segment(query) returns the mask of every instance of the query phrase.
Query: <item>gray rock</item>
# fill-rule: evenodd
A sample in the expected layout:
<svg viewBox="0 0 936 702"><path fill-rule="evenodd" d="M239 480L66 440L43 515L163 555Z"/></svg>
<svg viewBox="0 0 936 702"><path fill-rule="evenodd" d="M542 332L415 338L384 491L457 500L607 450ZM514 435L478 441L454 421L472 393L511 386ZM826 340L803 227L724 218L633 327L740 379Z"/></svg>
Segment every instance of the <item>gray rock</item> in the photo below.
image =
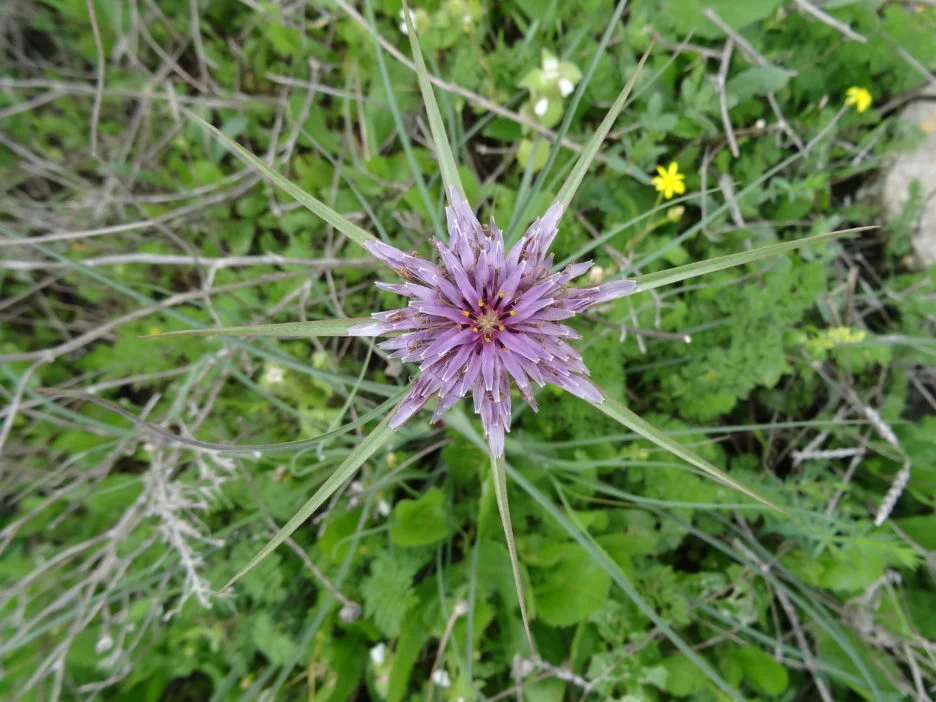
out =
<svg viewBox="0 0 936 702"><path fill-rule="evenodd" d="M936 264L936 103L932 100L921 100L910 104L903 112L903 118L917 124L926 135L914 151L899 156L885 177L883 189L883 199L889 215L894 217L908 200L911 185L915 179L920 183L923 201L923 210L914 232L912 242L916 256L924 268ZM936 89L929 89L926 94L936 97Z"/></svg>

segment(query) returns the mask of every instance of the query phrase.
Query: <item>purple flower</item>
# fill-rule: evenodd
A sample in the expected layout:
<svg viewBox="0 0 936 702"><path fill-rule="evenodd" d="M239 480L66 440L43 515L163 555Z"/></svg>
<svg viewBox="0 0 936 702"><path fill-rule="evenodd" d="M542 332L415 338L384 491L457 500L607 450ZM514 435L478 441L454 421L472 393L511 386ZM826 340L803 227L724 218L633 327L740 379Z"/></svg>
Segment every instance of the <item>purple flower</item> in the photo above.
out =
<svg viewBox="0 0 936 702"><path fill-rule="evenodd" d="M537 411L531 384L552 383L592 403L602 403L602 394L590 380L581 356L568 342L581 336L561 322L594 305L637 292L637 283L628 279L586 288L570 288L567 283L589 270L592 262L573 264L559 273L550 273L554 257L546 253L555 236L563 208L556 202L528 230L511 250L506 253L502 233L493 222L483 228L465 199L452 190L446 212L450 243L433 240L441 264L437 265L381 242L367 243L368 250L395 270L405 282L396 284L377 283L379 288L412 298L406 308L372 315L375 321L353 327L349 333L355 336L398 335L378 345L396 359L420 364L420 375L390 421L391 428L399 427L435 396L439 399L431 421L438 421L456 401L471 392L493 455L503 456L504 434L510 429L511 413L510 378L525 401Z"/></svg>

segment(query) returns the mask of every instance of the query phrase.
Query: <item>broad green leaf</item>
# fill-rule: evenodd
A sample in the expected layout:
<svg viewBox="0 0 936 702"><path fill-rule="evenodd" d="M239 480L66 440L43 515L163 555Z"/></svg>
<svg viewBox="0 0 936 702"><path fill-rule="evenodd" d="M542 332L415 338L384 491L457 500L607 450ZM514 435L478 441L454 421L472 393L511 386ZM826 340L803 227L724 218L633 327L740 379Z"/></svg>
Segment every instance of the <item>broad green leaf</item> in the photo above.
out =
<svg viewBox="0 0 936 702"><path fill-rule="evenodd" d="M316 337L347 336L350 328L356 325L372 322L371 318L348 318L340 319L260 325L253 325L173 331L142 336L141 338L162 338L184 336L212 337L217 336L270 337Z"/></svg>
<svg viewBox="0 0 936 702"><path fill-rule="evenodd" d="M786 86L793 74L789 71L773 66L768 65L753 67L745 70L733 77L727 82L726 89L729 97L737 101L745 100L754 96L777 92Z"/></svg>
<svg viewBox="0 0 936 702"><path fill-rule="evenodd" d="M711 259L637 277L636 282L640 291L649 290L703 275L759 260L790 251L821 241L878 228L875 226L867 226L815 235L789 242L770 245L749 251L741 252Z"/></svg>
<svg viewBox="0 0 936 702"><path fill-rule="evenodd" d="M321 201L303 190L277 171L212 125L190 112L190 117L210 132L223 144L242 160L256 169L265 177L323 220L352 240L362 246L371 241L377 241L373 235L347 219Z"/></svg>
<svg viewBox="0 0 936 702"><path fill-rule="evenodd" d="M664 0L662 9L665 14L671 17L676 27L682 32L695 30L698 36L708 39L716 39L725 37L725 33L714 23L705 18L703 10L712 9L724 23L734 30L738 30L768 16L781 4L783 0Z"/></svg>
<svg viewBox="0 0 936 702"><path fill-rule="evenodd" d="M605 391L601 390L605 401L601 403L592 403L595 407L611 418L700 470L717 481L741 492L765 505L785 514L786 512L734 479L729 475L651 425Z"/></svg>
<svg viewBox="0 0 936 702"><path fill-rule="evenodd" d="M448 139L418 40L418 32L415 27L407 3L403 0L403 14L408 30L408 35L416 68L417 76L426 111L439 165L442 181L447 195L453 191L464 197L465 193L458 174L457 166Z"/></svg>
<svg viewBox="0 0 936 702"><path fill-rule="evenodd" d="M546 570L545 576L536 584L534 589L537 615L550 625L560 627L570 626L581 621L598 610L608 598L612 579L590 556L582 546L572 543L557 545L558 561Z"/></svg>
<svg viewBox="0 0 936 702"><path fill-rule="evenodd" d="M667 671L665 690L677 698L685 698L706 688L708 682L702 671L685 655L677 654L664 659L662 664Z"/></svg>
<svg viewBox="0 0 936 702"><path fill-rule="evenodd" d="M356 532L361 515L361 508L347 511L333 518L328 522L317 540L317 544L323 555L332 561L337 562L342 562L350 550L352 542L351 538Z"/></svg>
<svg viewBox="0 0 936 702"><path fill-rule="evenodd" d="M746 647L734 651L733 657L740 662L745 677L750 681L764 694L774 696L784 694L789 684L789 675L787 669L772 656L756 647Z"/></svg>
<svg viewBox="0 0 936 702"><path fill-rule="evenodd" d="M936 551L936 514L925 514L927 515L912 516L893 520L895 524L917 544L928 551Z"/></svg>
<svg viewBox="0 0 936 702"><path fill-rule="evenodd" d="M632 75L605 116L598 128L587 144L559 192L556 199L563 207L563 211L567 211L575 194L604 140L620 113L643 69L653 47L652 41Z"/></svg>
<svg viewBox="0 0 936 702"><path fill-rule="evenodd" d="M524 594L522 580L510 516L506 480L506 466L504 457L496 458L491 455L491 469L497 504L508 548L513 576L522 616L524 627L531 653L535 654L536 650L531 632Z"/></svg>
<svg viewBox="0 0 936 702"><path fill-rule="evenodd" d="M447 516L444 493L438 488L431 488L418 499L414 500L406 499L398 501L394 507L390 533L391 540L401 546L421 546L434 543L445 538L450 531Z"/></svg>
<svg viewBox="0 0 936 702"><path fill-rule="evenodd" d="M366 438L357 445L337 469L275 536L242 568L223 586L222 591L228 589L240 578L258 564L295 532L301 525L355 473L358 468L390 439L394 432L389 427L392 410Z"/></svg>

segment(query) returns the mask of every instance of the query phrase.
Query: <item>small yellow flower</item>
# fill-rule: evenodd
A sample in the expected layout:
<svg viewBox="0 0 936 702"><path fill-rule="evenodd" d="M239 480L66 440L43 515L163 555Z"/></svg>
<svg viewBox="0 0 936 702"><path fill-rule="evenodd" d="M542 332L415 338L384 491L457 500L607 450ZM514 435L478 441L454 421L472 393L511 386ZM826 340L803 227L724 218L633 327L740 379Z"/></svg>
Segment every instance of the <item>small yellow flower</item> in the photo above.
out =
<svg viewBox="0 0 936 702"><path fill-rule="evenodd" d="M680 173L678 163L673 161L666 170L661 166L657 166L657 172L659 175L652 178L651 182L655 187L658 192L662 193L666 199L671 199L675 194L680 195L684 194L686 189L684 183L685 175Z"/></svg>
<svg viewBox="0 0 936 702"><path fill-rule="evenodd" d="M858 113L862 113L870 107L873 101L871 93L865 88L853 86L847 89L845 103L847 105L854 105Z"/></svg>

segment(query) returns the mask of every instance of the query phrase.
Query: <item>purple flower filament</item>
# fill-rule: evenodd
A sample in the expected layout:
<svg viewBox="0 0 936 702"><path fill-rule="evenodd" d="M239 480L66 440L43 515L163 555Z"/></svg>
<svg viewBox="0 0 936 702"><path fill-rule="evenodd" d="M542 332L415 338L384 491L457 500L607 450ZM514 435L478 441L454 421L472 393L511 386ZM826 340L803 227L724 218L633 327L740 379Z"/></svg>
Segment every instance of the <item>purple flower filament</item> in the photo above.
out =
<svg viewBox="0 0 936 702"><path fill-rule="evenodd" d="M556 235L563 207L556 202L536 221L509 252L505 252L503 236L493 221L483 228L466 201L457 192L449 192L451 205L446 209L450 243L433 240L440 262L439 266L379 241L367 245L370 252L393 268L406 282L399 284L377 283L379 288L411 298L407 308L374 314L374 322L353 327L349 334L360 336L398 335L378 345L393 358L419 364L420 375L390 421L393 428L401 426L433 397L439 398L431 421L435 422L470 390L493 456L503 456L505 432L510 431L511 407L510 382L511 378L523 399L537 411L532 385L552 383L592 403L604 399L592 381L580 355L567 341L581 338L575 330L561 322L591 306L637 292L635 281L621 280L586 288L570 288L567 283L589 270L592 262L573 264L559 273L550 273L554 257L546 252Z"/></svg>

